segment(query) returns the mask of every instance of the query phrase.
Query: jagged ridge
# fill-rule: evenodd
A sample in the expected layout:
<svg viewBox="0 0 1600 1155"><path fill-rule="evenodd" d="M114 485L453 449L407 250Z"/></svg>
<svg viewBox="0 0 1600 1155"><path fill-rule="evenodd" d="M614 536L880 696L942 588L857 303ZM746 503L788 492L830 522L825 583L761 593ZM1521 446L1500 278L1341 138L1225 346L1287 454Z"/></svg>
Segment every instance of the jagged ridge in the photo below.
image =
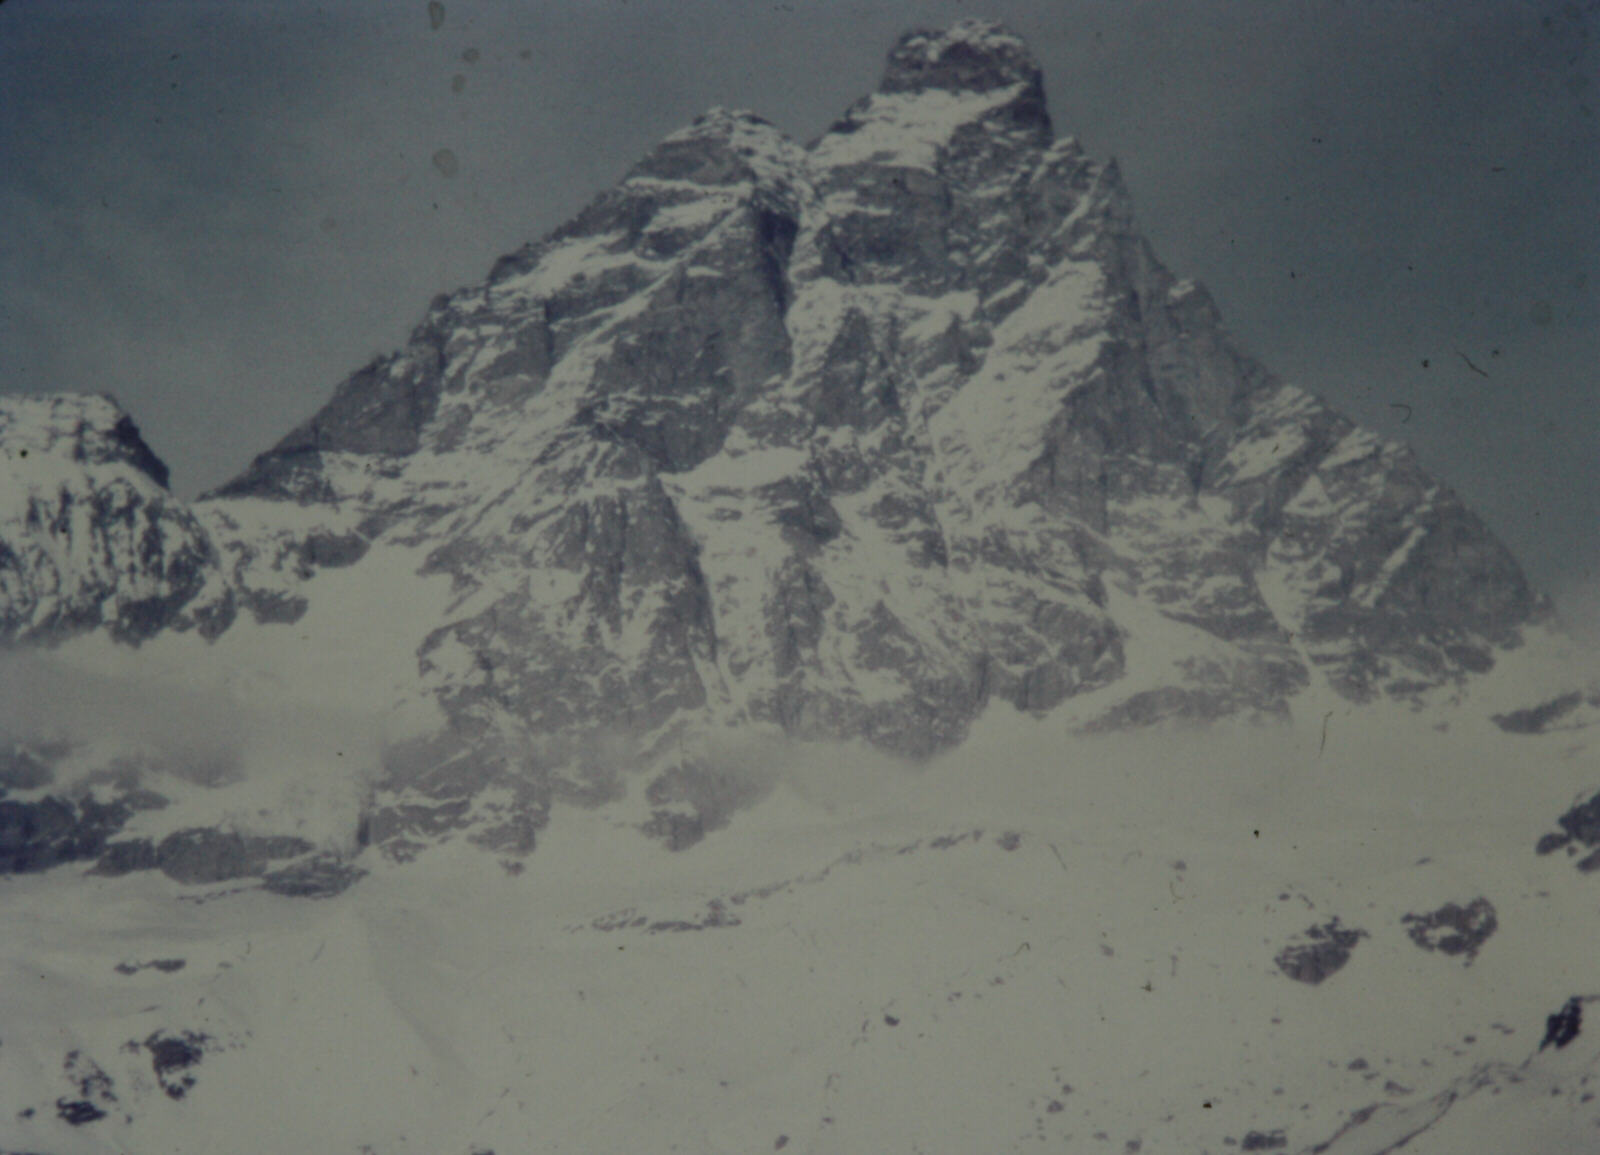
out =
<svg viewBox="0 0 1600 1155"><path fill-rule="evenodd" d="M1314 680L1351 699L1417 694L1485 669L1542 610L1503 546L1410 456L1274 377L1233 344L1204 288L1172 277L1138 234L1119 173L1052 132L1038 67L1019 40L995 24L969 21L907 35L892 49L882 85L805 148L753 114L715 110L669 138L566 226L498 262L485 283L436 298L406 348L353 374L324 408L198 506L232 590L264 622L298 617L325 565L360 565L371 544L415 549L422 574L448 575L457 597L442 621L394 623L415 637L421 683L447 719L437 734L392 754L389 799L373 833L399 847L468 821L490 845L525 850L553 800L613 797L618 741L667 772L652 789L665 821L719 822L697 737L734 725L806 739L859 739L914 757L949 747L995 698L1033 712L1079 703L1091 728L1229 715L1278 716Z"/></svg>

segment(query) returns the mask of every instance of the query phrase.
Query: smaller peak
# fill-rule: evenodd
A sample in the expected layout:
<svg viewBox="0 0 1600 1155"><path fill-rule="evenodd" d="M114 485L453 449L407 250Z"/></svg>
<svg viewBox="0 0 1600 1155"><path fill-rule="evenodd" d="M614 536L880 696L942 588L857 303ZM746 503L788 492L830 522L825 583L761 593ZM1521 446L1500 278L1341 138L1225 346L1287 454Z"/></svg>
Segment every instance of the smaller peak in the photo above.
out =
<svg viewBox="0 0 1600 1155"><path fill-rule="evenodd" d="M106 393L59 392L42 394L17 394L0 396L0 411L12 421L26 420L59 428L111 427L126 414L114 397Z"/></svg>
<svg viewBox="0 0 1600 1155"><path fill-rule="evenodd" d="M0 395L0 446L21 460L32 454L61 458L84 464L123 463L141 471L164 488L168 483L168 469L144 441L132 419L111 395L100 393L59 393L40 395Z"/></svg>
<svg viewBox="0 0 1600 1155"><path fill-rule="evenodd" d="M782 135L768 120L748 110L714 106L698 116L687 126L669 135L665 140L670 141L707 136L729 136L742 132L767 132Z"/></svg>
<svg viewBox="0 0 1600 1155"><path fill-rule="evenodd" d="M694 119L690 124L666 137L628 176L687 181L711 186L782 179L797 160L798 147L779 129L753 112L714 107Z"/></svg>
<svg viewBox="0 0 1600 1155"><path fill-rule="evenodd" d="M982 93L1019 84L1042 89L1042 72L1024 41L996 21L967 18L941 30L919 29L905 33L890 51L880 89L883 93L918 92L933 89Z"/></svg>

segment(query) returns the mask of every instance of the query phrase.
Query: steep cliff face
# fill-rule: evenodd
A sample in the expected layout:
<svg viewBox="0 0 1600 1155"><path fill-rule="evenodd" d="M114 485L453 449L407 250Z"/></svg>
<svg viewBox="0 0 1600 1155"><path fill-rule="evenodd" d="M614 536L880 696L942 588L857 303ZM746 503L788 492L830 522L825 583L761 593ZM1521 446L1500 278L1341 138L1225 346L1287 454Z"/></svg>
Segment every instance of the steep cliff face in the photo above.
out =
<svg viewBox="0 0 1600 1155"><path fill-rule="evenodd" d="M375 545L410 551L420 575L448 575L454 596L442 618L393 622L414 643L421 689L443 712L437 732L396 751L378 832L397 841L471 820L493 845L527 846L553 799L611 796L617 750L681 772L657 782L663 806L685 801L695 739L733 725L808 739L856 739L914 758L957 744L992 701L1039 713L1072 704L1090 729L1222 716L1275 717L1313 683L1353 700L1415 695L1485 670L1542 610L1503 546L1399 445L1370 434L1259 366L1231 342L1205 289L1168 273L1137 232L1119 172L1052 131L1039 71L1020 40L990 23L908 34L891 51L881 86L805 147L750 113L714 110L666 140L566 226L498 262L484 283L436 298L406 348L351 375L324 408L195 509L214 545L170 502L194 544L162 573L179 605L220 565L233 596L264 622L296 620L329 565L376 575ZM126 636L181 619L119 608Z"/></svg>
<svg viewBox="0 0 1600 1155"><path fill-rule="evenodd" d="M166 628L194 629L211 638L232 621L234 608L208 537L190 510L167 491L167 470L141 438L132 420L109 398L84 394L38 398L0 397L0 643L50 644L85 630L104 628L120 641L136 643Z"/></svg>

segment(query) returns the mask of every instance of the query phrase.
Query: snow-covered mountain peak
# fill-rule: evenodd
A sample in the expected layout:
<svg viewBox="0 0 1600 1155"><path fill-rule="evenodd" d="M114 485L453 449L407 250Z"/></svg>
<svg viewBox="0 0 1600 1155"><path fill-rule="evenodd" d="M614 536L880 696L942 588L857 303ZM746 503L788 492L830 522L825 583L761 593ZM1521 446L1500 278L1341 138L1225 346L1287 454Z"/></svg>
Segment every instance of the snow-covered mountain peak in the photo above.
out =
<svg viewBox="0 0 1600 1155"><path fill-rule="evenodd" d="M199 630L212 637L233 621L233 598L220 577L210 539L184 504L167 492L167 469L141 437L131 418L108 396L79 394L0 397L0 642L52 643L100 627L122 642L137 643L168 627Z"/></svg>
<svg viewBox="0 0 1600 1155"><path fill-rule="evenodd" d="M890 53L885 82L807 148L752 113L714 109L666 139L565 225L497 261L484 282L435 298L405 347L354 372L324 406L198 507L197 541L209 575L266 630L358 616L414 660L408 696L434 707L437 732L391 753L370 829L397 856L464 830L496 849L526 850L558 799L602 800L622 793L618 761L650 771L651 830L681 845L728 820L705 744L727 728L868 744L918 759L958 745L990 709L1067 713L1086 729L1289 715L1305 693L1360 700L1452 692L1518 644L1540 608L1504 547L1401 447L1364 433L1308 393L1283 384L1232 343L1205 291L1170 274L1136 231L1120 173L1052 134L1036 66L1019 40L996 25L972 21L903 38ZM57 549L59 521L22 516L18 539ZM41 563L29 562L14 583L32 589Z"/></svg>
<svg viewBox="0 0 1600 1155"><path fill-rule="evenodd" d="M0 396L0 445L5 453L0 462L15 464L17 470L36 477L45 457L88 467L122 464L135 470L165 489L168 482L168 469L143 440L132 419L111 396L100 394L63 393L37 396L16 395Z"/></svg>
<svg viewBox="0 0 1600 1155"><path fill-rule="evenodd" d="M1037 90L1042 100L1042 72L1025 42L996 21L972 18L958 20L945 29L917 29L903 35L889 53L880 89L883 93L916 92L937 89L959 92L984 92L1021 85Z"/></svg>
<svg viewBox="0 0 1600 1155"><path fill-rule="evenodd" d="M960 182L981 176L1000 177L1016 169L1019 153L1046 148L1053 138L1040 71L1022 41L994 24L966 20L943 32L908 33L890 53L880 88L854 103L811 148L811 159L823 184L829 183L828 171L864 165L909 170L913 181L923 172Z"/></svg>

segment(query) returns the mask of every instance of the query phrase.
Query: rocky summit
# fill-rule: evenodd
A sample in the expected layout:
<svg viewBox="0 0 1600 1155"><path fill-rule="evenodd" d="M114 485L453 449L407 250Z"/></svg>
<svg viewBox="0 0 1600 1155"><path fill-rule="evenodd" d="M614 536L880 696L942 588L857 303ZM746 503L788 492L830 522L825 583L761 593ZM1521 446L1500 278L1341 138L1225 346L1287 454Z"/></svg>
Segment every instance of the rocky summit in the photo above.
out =
<svg viewBox="0 0 1600 1155"><path fill-rule="evenodd" d="M435 298L404 349L369 363L234 480L187 507L166 492L164 471L123 414L104 398L0 399L0 629L11 646L53 645L100 630L129 645L188 630L198 644L244 627L294 631L321 599L355 596L414 660L394 691L421 720L388 746L366 833L401 857L462 827L499 851L527 851L555 801L601 802L626 792L618 766L647 767L654 833L687 842L727 817L708 744L727 732L859 742L915 759L958 745L985 710L1068 711L1087 731L1231 717L1279 719L1311 688L1354 703L1446 693L1494 665L1548 610L1486 527L1402 445L1365 430L1256 362L1230 338L1206 289L1167 270L1139 234L1119 171L1052 130L1039 68L1020 39L988 22L906 34L890 52L882 84L806 145L751 113L715 109L670 136L569 223L497 261L484 281ZM424 613L391 592L398 581L446 591Z"/></svg>

